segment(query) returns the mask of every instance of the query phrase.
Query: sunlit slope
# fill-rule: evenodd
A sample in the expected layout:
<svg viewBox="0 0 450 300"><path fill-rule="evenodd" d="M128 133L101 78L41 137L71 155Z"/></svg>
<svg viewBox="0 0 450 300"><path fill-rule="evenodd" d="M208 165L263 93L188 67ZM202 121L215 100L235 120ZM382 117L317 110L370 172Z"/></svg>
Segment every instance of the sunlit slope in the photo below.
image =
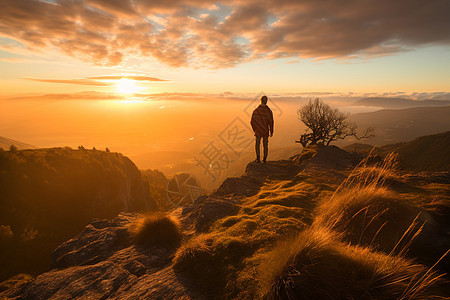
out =
<svg viewBox="0 0 450 300"><path fill-rule="evenodd" d="M450 170L450 131L448 131L443 133L434 135L421 137L409 142L383 146L381 149L386 153L389 152L394 151L398 153L403 163L409 168L416 170Z"/></svg>
<svg viewBox="0 0 450 300"><path fill-rule="evenodd" d="M376 148L374 152L384 156L391 152L395 152L399 154L399 158L402 163L404 168L417 171L424 170L436 171L443 170L450 170L450 131L448 131L443 133L420 137L411 141L381 146ZM355 151L361 153L367 153L372 150L373 146L359 143L360 144L352 144L343 148L349 151Z"/></svg>
<svg viewBox="0 0 450 300"><path fill-rule="evenodd" d="M11 145L13 145L19 149L35 149L36 147L32 145L28 144L22 142L7 138L3 137L0 137L0 148L4 148L2 149L7 150L9 149Z"/></svg>

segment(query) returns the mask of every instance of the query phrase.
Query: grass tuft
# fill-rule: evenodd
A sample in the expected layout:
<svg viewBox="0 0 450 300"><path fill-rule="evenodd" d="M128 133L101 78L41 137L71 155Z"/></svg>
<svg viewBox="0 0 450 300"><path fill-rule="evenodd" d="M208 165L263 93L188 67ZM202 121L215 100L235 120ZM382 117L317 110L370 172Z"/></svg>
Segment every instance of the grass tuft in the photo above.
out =
<svg viewBox="0 0 450 300"><path fill-rule="evenodd" d="M279 243L272 251L268 252L258 270L259 278L259 296L268 299L425 299L433 299L434 294L430 287L437 282L441 280L441 276L431 269L398 256L374 252L369 248L345 244L339 241L339 238L327 229L315 227L307 230L292 239Z"/></svg>
<svg viewBox="0 0 450 300"><path fill-rule="evenodd" d="M180 245L182 237L179 223L174 218L162 213L157 213L144 216L135 223L129 227L130 235L134 243L143 246L153 246L176 247Z"/></svg>
<svg viewBox="0 0 450 300"><path fill-rule="evenodd" d="M390 154L381 162L374 165L369 165L370 155L360 165L355 168L349 176L339 187L330 198L323 201L317 206L314 224L331 229L343 234L344 239L349 242L380 249L388 253L392 251L400 253L410 246L413 240L423 228L425 223L432 223L430 215L408 199L387 188L391 183L400 181L398 173L398 164L397 155Z"/></svg>
<svg viewBox="0 0 450 300"><path fill-rule="evenodd" d="M209 260L209 258L213 256L213 250L211 242L206 234L202 234L194 238L192 238L181 246L178 250L175 256L174 261L174 268L181 271L195 269L198 264L205 260Z"/></svg>
<svg viewBox="0 0 450 300"><path fill-rule="evenodd" d="M377 163L373 164L371 162L373 156L372 151L353 170L347 178L335 192L339 192L343 188L349 188L374 187L385 187L397 182L400 179L398 173L400 166L397 153L389 153L383 160Z"/></svg>
<svg viewBox="0 0 450 300"><path fill-rule="evenodd" d="M381 187L366 186L365 187L342 190L326 201L324 201L317 207L317 214L314 223L337 231L343 234L345 240L355 244L361 244L366 246L377 247L387 252L391 251L395 248L402 249L398 243L400 239L404 243L410 240L403 235L413 236L415 232L419 230L429 217L428 213L423 212L410 201L403 199L397 194Z"/></svg>
<svg viewBox="0 0 450 300"><path fill-rule="evenodd" d="M200 292L210 295L216 295L221 294L227 282L226 273L227 275L227 261L223 251L220 251L214 244L213 237L206 234L202 234L191 239L182 245L178 250L174 259L174 268L176 272L185 276L185 280L196 287Z"/></svg>

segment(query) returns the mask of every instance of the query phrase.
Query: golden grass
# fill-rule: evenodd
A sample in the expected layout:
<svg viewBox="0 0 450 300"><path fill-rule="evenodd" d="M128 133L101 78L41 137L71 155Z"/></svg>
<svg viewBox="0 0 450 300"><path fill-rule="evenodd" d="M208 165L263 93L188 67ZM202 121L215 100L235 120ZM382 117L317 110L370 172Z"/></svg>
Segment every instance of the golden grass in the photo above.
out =
<svg viewBox="0 0 450 300"><path fill-rule="evenodd" d="M342 190L337 194L333 195L331 199L322 202L317 209L317 214L314 223L337 231L343 234L345 239L353 244L360 244L368 246L377 247L385 251L389 252L394 248L405 232L412 233L418 230L430 217L427 212L423 212L410 201L403 199L397 194L382 187L366 186L355 188Z"/></svg>
<svg viewBox="0 0 450 300"><path fill-rule="evenodd" d="M144 216L130 226L129 231L131 239L132 237L133 242L139 245L148 246L176 247L180 245L182 237L180 226L177 220L163 213L157 213Z"/></svg>
<svg viewBox="0 0 450 300"><path fill-rule="evenodd" d="M435 283L441 280L441 276L431 269L398 256L374 252L369 248L349 245L339 241L339 237L328 229L316 227L304 231L296 237L279 243L273 250L265 254L257 273L259 284L258 296L268 299L427 299L438 298L430 288Z"/></svg>
<svg viewBox="0 0 450 300"><path fill-rule="evenodd" d="M236 267L242 259L242 258L251 254L253 250L251 245L242 239L230 236L217 234L202 234L191 239L182 245L178 250L174 259L174 270L184 275L184 279L199 290L208 295L212 296L216 296L224 293L227 283L233 280L233 276Z"/></svg>
<svg viewBox="0 0 450 300"><path fill-rule="evenodd" d="M398 173L400 166L397 153L389 153L381 162L373 164L370 162L373 155L372 152L355 167L347 178L338 188L335 193L339 192L342 188L360 188L365 186L376 187L385 187L400 179Z"/></svg>
<svg viewBox="0 0 450 300"><path fill-rule="evenodd" d="M371 166L369 157L358 165L330 197L322 199L315 211L313 224L297 236L278 243L271 251L259 254L252 258L257 268L253 275L259 283L256 295L268 299L442 299L437 283L442 282L442 275L434 271L436 264L429 268L403 257L421 233L426 223L433 223L430 215L410 199L389 189L390 186L402 181L398 171L398 162L396 154L390 154L380 163ZM375 249L385 251L379 253ZM447 255L448 251L441 258Z"/></svg>
<svg viewBox="0 0 450 300"><path fill-rule="evenodd" d="M300 200L299 194L294 192L291 188L282 189L276 188L278 197L274 194L261 199L257 196L253 197L255 201L250 201L244 205L237 215L227 216L216 221L211 227L209 233L198 235L187 241L178 249L174 259L174 268L182 277L187 276L189 283L208 295L234 295L229 297L236 297L241 286L237 284L239 274L246 265L245 260L252 256L255 251L269 246L282 237L294 235L307 226L305 215L311 215L306 213L304 209L300 208L298 203L293 203L291 208L288 202L293 202L293 196ZM283 196L289 199L283 204ZM304 205L308 205L310 198L306 200Z"/></svg>
<svg viewBox="0 0 450 300"><path fill-rule="evenodd" d="M206 260L214 254L213 252L212 241L207 234L201 234L189 240L180 247L177 252L174 259L174 268L181 270L190 270L195 269L198 264Z"/></svg>
<svg viewBox="0 0 450 300"><path fill-rule="evenodd" d="M388 154L383 162L373 166L368 164L369 156L358 165L337 189L330 198L322 201L317 207L314 224L330 228L343 234L344 239L354 244L359 244L380 249L389 253L395 249L401 251L411 244L411 239L422 230L423 223L431 222L431 216L407 198L387 188L392 182L399 181L397 157L395 154Z"/></svg>
<svg viewBox="0 0 450 300"><path fill-rule="evenodd" d="M424 222L430 222L430 215L407 197L389 189L390 184L403 181L398 172L395 154L378 165L370 165L369 160L363 161L348 177L333 193L329 185L319 186L323 176L314 177L314 184L307 182L297 182L293 185L285 181L273 181L266 184L257 195L247 198L236 215L227 216L214 222L207 233L193 237L179 248L174 259L174 268L180 276L184 277L208 298L265 299L428 299L439 298L439 283L442 279L433 267L429 268L405 258L405 253L422 230Z"/></svg>

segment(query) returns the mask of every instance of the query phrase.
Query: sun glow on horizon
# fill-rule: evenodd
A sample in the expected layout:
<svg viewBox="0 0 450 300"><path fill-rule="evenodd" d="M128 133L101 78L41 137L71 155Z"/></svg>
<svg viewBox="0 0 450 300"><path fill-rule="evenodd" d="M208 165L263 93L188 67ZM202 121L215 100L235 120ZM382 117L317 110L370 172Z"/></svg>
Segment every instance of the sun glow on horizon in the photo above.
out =
<svg viewBox="0 0 450 300"><path fill-rule="evenodd" d="M135 81L130 79L125 78L121 78L123 79L118 80L116 84L116 92L122 94L133 94L138 92L144 89L144 88L137 85L136 85Z"/></svg>

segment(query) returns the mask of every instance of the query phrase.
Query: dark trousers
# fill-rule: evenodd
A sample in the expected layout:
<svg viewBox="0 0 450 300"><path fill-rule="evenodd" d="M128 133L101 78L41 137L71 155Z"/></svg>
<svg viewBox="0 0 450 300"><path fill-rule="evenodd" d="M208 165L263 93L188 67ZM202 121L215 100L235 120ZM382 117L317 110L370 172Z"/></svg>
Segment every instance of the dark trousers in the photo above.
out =
<svg viewBox="0 0 450 300"><path fill-rule="evenodd" d="M262 136L264 137L258 136L256 136L255 143L256 158L259 160L260 158L260 149L261 137L263 141L263 159L265 162L268 154L268 136Z"/></svg>

